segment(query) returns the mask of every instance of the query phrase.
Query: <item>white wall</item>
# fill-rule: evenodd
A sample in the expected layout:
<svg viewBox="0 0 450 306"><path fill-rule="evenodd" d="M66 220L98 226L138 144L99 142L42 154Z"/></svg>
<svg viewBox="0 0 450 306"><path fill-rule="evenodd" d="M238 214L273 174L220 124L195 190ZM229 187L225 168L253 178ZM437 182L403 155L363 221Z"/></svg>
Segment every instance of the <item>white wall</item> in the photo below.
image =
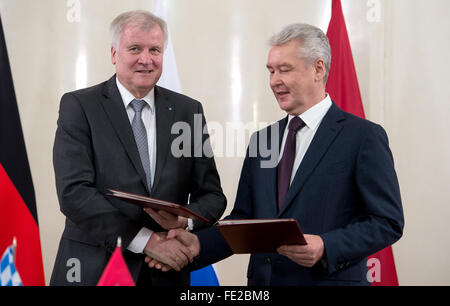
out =
<svg viewBox="0 0 450 306"><path fill-rule="evenodd" d="M392 150L395 156L403 200L406 221L404 238L399 241L394 249L398 267L399 281L405 285L450 285L450 263L448 259L450 254L450 240L448 226L450 218L450 161L450 138L448 134L450 109L446 89L450 80L448 73L450 67L447 58L450 53L450 21L448 17L450 3L444 0L422 1L418 0L410 1L390 1L391 23L387 34L389 47L386 51L386 123L390 134Z"/></svg>
<svg viewBox="0 0 450 306"><path fill-rule="evenodd" d="M404 237L393 247L400 283L404 285L449 285L450 264L446 260L450 253L450 246L446 226L450 215L448 183L450 179L450 142L447 132L450 107L445 98L445 89L450 80L447 71L449 65L444 56L450 52L450 25L447 17L450 7L448 0L411 0L379 1L381 10L380 21L366 18L370 10L364 0L342 0L366 114L369 119L383 125L389 134L402 192L406 221ZM109 58L109 23L118 13L133 9L153 9L153 1L147 0L80 0L80 22L68 22L67 13L71 12L66 0L0 0L0 8L37 199L46 280L49 280L64 220L57 203L51 159L59 100L63 93L104 81L115 72ZM314 24L326 31L331 12L331 0L191 0L187 1L167 0L167 15L184 93L203 102L208 121L223 124L230 122L272 122L284 116L270 92L265 66L268 48L265 40L287 23L302 22ZM228 212L232 209L242 161L242 156L216 158L218 168L229 203ZM232 256L217 265L222 285L245 285L248 256Z"/></svg>

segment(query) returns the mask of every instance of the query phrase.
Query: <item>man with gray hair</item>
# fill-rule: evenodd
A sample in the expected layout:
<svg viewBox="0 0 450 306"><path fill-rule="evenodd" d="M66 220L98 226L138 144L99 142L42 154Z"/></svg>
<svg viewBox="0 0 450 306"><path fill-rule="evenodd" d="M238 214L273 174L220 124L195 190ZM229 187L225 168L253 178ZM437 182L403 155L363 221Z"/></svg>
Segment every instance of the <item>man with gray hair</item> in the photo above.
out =
<svg viewBox="0 0 450 306"><path fill-rule="evenodd" d="M116 68L116 74L106 82L89 88L67 93L62 97L53 154L57 192L62 213L67 216L50 283L52 285L96 285L116 245L116 241L121 237L124 258L137 285L175 286L189 284L189 271L184 267L194 259L189 249L177 241L166 239L167 230L179 228L197 230L209 225L163 212L144 211L138 207L107 196L110 188L186 205L194 212L214 222L223 214L226 204L214 160L208 153L177 157L171 152L171 143L175 137L171 132L172 125L181 122L194 129L194 117L201 117L202 131L206 123L201 103L185 96L156 86L162 72L163 55L167 39L167 26L163 20L146 11L131 11L120 15L111 23L111 59ZM144 262L145 255L166 262L173 270L168 273L149 269ZM202 144L209 147L209 135L203 134ZM187 152L195 152L193 148L187 148ZM76 262L78 266L74 267L70 262Z"/></svg>
<svg viewBox="0 0 450 306"><path fill-rule="evenodd" d="M285 118L252 136L248 152L256 151L252 147L261 142L280 153L278 165L273 168L265 168L260 165L268 158L259 152L257 156L247 155L244 162L234 207L228 219L254 219L295 218L304 232L307 245L290 245L280 246L276 253L251 255L247 275L249 285L368 285L367 257L397 241L402 236L404 220L398 183L386 133L381 126L341 111L324 89L330 69L331 53L327 37L319 28L304 24L291 24L271 38L267 66L270 76L270 86L281 109L288 113ZM234 254L216 227L200 231L194 235L181 230L169 231L168 239L176 239L192 249L194 254L198 255L197 268L221 260ZM150 267L168 269L154 260L146 259ZM270 135L274 133L278 136L274 142Z"/></svg>

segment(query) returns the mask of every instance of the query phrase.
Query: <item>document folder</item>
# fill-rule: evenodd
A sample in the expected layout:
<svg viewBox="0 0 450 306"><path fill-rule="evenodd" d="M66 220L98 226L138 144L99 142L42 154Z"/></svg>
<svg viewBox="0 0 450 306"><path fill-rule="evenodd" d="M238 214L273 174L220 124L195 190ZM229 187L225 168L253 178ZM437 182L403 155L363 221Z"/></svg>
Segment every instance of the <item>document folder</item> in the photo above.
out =
<svg viewBox="0 0 450 306"><path fill-rule="evenodd" d="M125 192L112 189L108 189L111 193L106 195L120 199L132 204L137 205L144 208L150 208L156 210L163 210L167 212L178 216L182 216L187 218L196 219L207 223L211 222L208 219L195 213L187 208L183 206L178 204L160 200L135 194Z"/></svg>
<svg viewBox="0 0 450 306"><path fill-rule="evenodd" d="M259 253L276 253L277 248L283 245L305 245L307 244L297 220L293 219L266 219L244 220L222 220L217 222L217 226L232 250L236 254Z"/></svg>

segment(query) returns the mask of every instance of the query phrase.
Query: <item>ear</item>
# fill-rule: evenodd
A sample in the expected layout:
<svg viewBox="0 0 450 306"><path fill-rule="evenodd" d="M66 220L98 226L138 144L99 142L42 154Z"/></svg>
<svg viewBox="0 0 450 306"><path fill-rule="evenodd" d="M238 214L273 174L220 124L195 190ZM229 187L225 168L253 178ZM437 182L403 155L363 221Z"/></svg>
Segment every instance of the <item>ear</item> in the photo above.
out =
<svg viewBox="0 0 450 306"><path fill-rule="evenodd" d="M326 69L324 60L319 58L319 59L316 60L314 64L315 71L316 77L315 75L315 79L318 83L319 81L323 82L326 73Z"/></svg>
<svg viewBox="0 0 450 306"><path fill-rule="evenodd" d="M111 61L113 65L115 65L117 61L116 56L117 56L117 52L115 48L113 47L111 47Z"/></svg>

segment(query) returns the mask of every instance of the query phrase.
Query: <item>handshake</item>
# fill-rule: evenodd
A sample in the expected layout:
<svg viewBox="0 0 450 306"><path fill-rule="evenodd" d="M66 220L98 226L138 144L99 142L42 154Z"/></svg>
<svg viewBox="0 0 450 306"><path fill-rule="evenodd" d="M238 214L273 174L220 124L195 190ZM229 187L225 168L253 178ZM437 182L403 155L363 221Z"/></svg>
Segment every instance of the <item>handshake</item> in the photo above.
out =
<svg viewBox="0 0 450 306"><path fill-rule="evenodd" d="M157 222L165 229L170 231L168 233L162 232L154 232L148 241L144 250L146 256L145 261L151 268L155 268L165 272L173 269L178 272L188 264L193 262L194 258L200 254L200 243L197 236L185 230L188 224L187 218L172 215L163 211L156 211L146 208L145 211Z"/></svg>

